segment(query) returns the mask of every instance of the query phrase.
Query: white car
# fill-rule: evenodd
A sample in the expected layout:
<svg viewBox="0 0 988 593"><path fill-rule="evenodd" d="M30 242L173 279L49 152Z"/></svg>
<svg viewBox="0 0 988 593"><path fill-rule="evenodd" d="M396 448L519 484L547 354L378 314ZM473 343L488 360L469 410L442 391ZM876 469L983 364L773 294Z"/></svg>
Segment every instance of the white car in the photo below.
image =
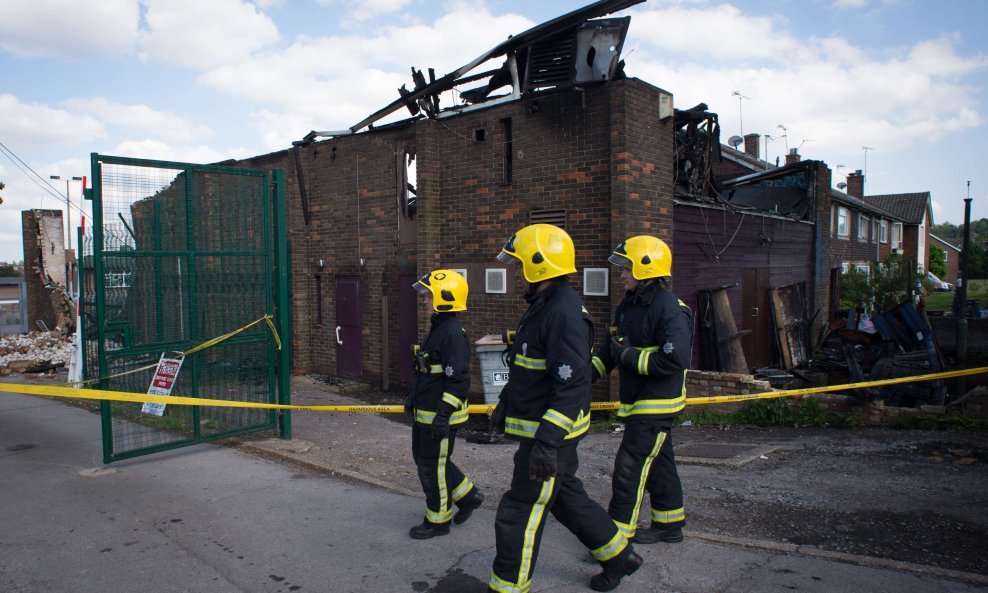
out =
<svg viewBox="0 0 988 593"><path fill-rule="evenodd" d="M945 282L940 279L931 272L927 271L927 278L933 285L934 290L940 292L947 292L951 291L955 288L951 283Z"/></svg>

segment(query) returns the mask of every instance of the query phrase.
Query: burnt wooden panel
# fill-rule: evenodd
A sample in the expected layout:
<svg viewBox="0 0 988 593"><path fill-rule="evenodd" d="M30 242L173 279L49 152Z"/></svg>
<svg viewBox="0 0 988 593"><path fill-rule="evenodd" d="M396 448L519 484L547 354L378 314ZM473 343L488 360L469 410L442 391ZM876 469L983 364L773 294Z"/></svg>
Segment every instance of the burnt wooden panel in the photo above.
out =
<svg viewBox="0 0 988 593"><path fill-rule="evenodd" d="M673 290L685 303L696 308L698 291L730 286L726 291L736 325L743 328L742 293L741 288L743 270L747 268L765 268L768 273L768 286L775 287L805 282L808 294L813 295L814 228L812 224L752 212L744 213L690 203L677 203L673 210ZM698 331L694 335L694 353L693 368L714 370L715 361L703 356ZM766 334L763 339L767 345L775 341L769 325L759 330Z"/></svg>

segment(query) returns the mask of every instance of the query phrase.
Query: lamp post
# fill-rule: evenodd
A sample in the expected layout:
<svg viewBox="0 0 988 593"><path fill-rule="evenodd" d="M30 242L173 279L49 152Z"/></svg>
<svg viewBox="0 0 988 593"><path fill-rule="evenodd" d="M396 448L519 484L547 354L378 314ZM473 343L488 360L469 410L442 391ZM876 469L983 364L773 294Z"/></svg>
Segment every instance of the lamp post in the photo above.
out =
<svg viewBox="0 0 988 593"><path fill-rule="evenodd" d="M65 196L67 209L66 212L66 222L68 230L68 240L67 247L70 251L72 248L72 239L71 216L70 188L69 187L70 181L81 181L84 179L79 176L73 176L70 178L65 178L66 188ZM51 175L50 179L55 180L59 180L62 178L57 175Z"/></svg>

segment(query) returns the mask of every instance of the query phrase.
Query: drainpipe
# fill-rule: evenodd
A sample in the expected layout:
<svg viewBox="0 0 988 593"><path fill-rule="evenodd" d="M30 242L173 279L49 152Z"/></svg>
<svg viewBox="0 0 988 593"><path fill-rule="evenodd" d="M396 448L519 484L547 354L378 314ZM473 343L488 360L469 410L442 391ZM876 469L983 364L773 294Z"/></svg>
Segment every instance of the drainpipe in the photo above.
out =
<svg viewBox="0 0 988 593"><path fill-rule="evenodd" d="M382 299L382 338L383 342L382 349L382 390L387 391L390 385L389 376L389 368L390 364L389 357L390 336L389 313L388 303L389 297L389 281L386 268L382 273L381 285Z"/></svg>

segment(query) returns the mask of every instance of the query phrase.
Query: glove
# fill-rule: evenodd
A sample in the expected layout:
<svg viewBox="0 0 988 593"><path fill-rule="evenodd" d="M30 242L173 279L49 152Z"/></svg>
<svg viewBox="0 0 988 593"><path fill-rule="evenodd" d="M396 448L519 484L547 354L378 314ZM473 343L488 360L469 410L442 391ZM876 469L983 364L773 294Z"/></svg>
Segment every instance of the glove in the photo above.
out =
<svg viewBox="0 0 988 593"><path fill-rule="evenodd" d="M414 395L410 392L404 403L404 412L407 414L414 414L414 405L413 403Z"/></svg>
<svg viewBox="0 0 988 593"><path fill-rule="evenodd" d="M431 426L431 436L433 440L439 441L449 437L449 422L450 416L441 412L437 412L433 419Z"/></svg>
<svg viewBox="0 0 988 593"><path fill-rule="evenodd" d="M506 414L503 402L499 400L490 417L490 428L491 432L503 433L505 430L505 420Z"/></svg>
<svg viewBox="0 0 988 593"><path fill-rule="evenodd" d="M610 350L612 358L616 362L621 362L623 353L629 348L625 344L619 341L615 337L611 337L610 342Z"/></svg>
<svg viewBox="0 0 988 593"><path fill-rule="evenodd" d="M557 455L556 448L540 440L536 440L530 454L528 471L530 479L534 481L545 481L555 476L557 467Z"/></svg>

